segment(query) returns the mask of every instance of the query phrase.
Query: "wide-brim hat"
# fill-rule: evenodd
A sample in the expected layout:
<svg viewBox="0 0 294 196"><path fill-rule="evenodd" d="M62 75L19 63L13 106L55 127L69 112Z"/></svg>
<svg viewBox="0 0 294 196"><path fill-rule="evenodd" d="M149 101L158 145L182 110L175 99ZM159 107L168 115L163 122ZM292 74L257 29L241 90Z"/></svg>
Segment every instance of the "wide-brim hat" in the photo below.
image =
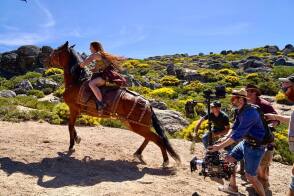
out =
<svg viewBox="0 0 294 196"><path fill-rule="evenodd" d="M279 78L279 81L283 82L287 82L292 83L293 86L294 84L294 74L291 75L286 78Z"/></svg>
<svg viewBox="0 0 294 196"><path fill-rule="evenodd" d="M248 99L247 98L247 93L245 89L246 88L242 88L238 90L236 89L233 90L231 96L236 96L244 98Z"/></svg>
<svg viewBox="0 0 294 196"><path fill-rule="evenodd" d="M246 91L251 90L255 91L257 96L260 96L261 94L261 93L260 89L256 86L252 84L248 84L248 86L247 84L245 89Z"/></svg>

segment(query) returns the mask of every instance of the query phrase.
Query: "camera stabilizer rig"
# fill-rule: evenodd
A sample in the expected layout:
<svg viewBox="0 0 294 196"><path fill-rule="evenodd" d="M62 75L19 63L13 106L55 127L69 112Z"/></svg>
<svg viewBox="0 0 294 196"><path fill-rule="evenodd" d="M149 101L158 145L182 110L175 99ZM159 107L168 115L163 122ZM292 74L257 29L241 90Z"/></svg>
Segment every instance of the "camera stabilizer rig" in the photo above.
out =
<svg viewBox="0 0 294 196"><path fill-rule="evenodd" d="M223 178L227 180L228 180L233 173L234 171L235 164L225 162L224 159L225 154L218 152L206 152L203 160L199 159L195 157L190 161L190 165L191 171L192 172L198 169L197 166L201 166L201 170L199 174L205 177L212 177ZM193 106L193 108L189 107L185 107L187 116L193 116L194 114L194 106L198 103L205 103L207 107L208 119L208 131L209 129L208 136L208 142L209 146L213 145L211 125L210 108L210 106L211 100L225 98L226 93L225 91L225 87L223 86L216 86L215 91L209 90L211 89L207 90L204 91L204 95L205 101L196 101L194 100L187 103L187 106ZM193 115L190 113L193 112Z"/></svg>

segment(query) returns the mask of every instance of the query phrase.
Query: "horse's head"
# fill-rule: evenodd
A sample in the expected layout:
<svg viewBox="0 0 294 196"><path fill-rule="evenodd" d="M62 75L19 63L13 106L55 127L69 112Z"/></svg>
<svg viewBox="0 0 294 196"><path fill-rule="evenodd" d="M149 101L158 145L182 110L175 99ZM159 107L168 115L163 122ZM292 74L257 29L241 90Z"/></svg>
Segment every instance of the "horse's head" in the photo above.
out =
<svg viewBox="0 0 294 196"><path fill-rule="evenodd" d="M71 56L71 50L74 46L74 45L69 47L69 43L67 40L67 42L56 49L54 49L50 55L50 66L52 67L63 68L69 63Z"/></svg>

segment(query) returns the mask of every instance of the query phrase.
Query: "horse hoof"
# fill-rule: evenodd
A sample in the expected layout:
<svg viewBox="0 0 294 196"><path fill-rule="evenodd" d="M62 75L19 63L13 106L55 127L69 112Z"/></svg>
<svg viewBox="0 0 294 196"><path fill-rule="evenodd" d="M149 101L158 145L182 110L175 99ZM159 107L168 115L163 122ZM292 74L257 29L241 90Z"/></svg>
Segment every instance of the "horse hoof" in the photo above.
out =
<svg viewBox="0 0 294 196"><path fill-rule="evenodd" d="M133 155L135 160L137 160L142 164L146 165L146 164L145 160L144 160L142 155L134 153L136 154Z"/></svg>
<svg viewBox="0 0 294 196"><path fill-rule="evenodd" d="M77 136L76 136L75 140L76 144L79 144L81 141L81 137Z"/></svg>
<svg viewBox="0 0 294 196"><path fill-rule="evenodd" d="M67 154L69 155L74 153L75 151L75 149L73 148L71 148L69 149Z"/></svg>
<svg viewBox="0 0 294 196"><path fill-rule="evenodd" d="M169 160L167 160L163 162L162 167L164 168L168 167L169 163Z"/></svg>

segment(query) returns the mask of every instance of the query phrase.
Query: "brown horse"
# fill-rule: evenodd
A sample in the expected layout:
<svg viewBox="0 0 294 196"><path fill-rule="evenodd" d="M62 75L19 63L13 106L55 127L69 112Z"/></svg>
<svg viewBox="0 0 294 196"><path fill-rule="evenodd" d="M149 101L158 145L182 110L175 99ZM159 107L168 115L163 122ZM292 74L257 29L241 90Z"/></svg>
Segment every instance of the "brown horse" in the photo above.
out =
<svg viewBox="0 0 294 196"><path fill-rule="evenodd" d="M165 167L169 163L167 152L171 155L176 162L180 165L180 158L172 147L148 101L147 101L141 96L139 96L125 89L120 88L108 91L104 91L103 98L108 105L102 113L90 111L87 107L86 110L78 101L82 87L83 87L82 82L78 82L79 70L77 74L72 73L73 68L77 69L81 69L78 64L80 63L80 56L76 54L72 47L69 46L67 41L65 44L52 51L50 58L51 66L62 68L64 72L65 91L63 96L65 103L69 106L70 114L68 123L70 139L69 151L73 151L75 143L80 143L81 139L78 135L74 126L77 118L82 112L92 116L103 117L109 118L114 116L122 121L132 131L146 138L142 144L134 154L134 156L143 162L142 153L149 141L153 141L161 150L163 158L163 164ZM119 102L112 102L118 91L121 91L123 95ZM115 115L106 112L116 103ZM157 132L155 133L151 131L151 124ZM131 116L136 117L131 119ZM140 115L140 119L137 118Z"/></svg>

